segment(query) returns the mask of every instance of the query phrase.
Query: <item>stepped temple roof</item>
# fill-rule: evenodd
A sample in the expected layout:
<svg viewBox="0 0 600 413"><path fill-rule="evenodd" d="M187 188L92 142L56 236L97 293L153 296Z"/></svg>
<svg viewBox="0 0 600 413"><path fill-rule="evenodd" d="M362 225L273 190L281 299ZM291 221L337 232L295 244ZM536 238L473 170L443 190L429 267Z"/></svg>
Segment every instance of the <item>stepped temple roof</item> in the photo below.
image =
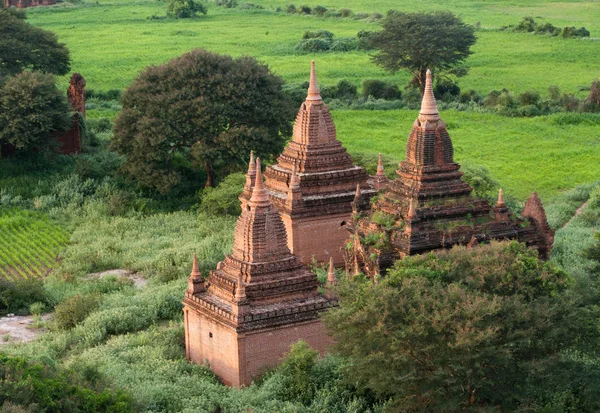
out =
<svg viewBox="0 0 600 413"><path fill-rule="evenodd" d="M475 245L480 242L495 239L515 239L537 249L543 259L549 256L553 241L553 233L548 225L542 203L534 192L529 199L520 219L515 217L506 207L501 189L496 207L491 206L487 200L475 198L472 194L472 188L463 180L459 165L453 160L453 145L445 124L440 116L432 88L432 72L428 71L420 112L412 127L407 143L405 160L399 164L396 178L385 185L369 212L358 192L353 202L355 219L347 226L351 233L349 240L353 245L345 262L360 262L364 271L371 275L379 274L391 265L393 261L402 257L457 245Z"/></svg>
<svg viewBox="0 0 600 413"><path fill-rule="evenodd" d="M249 170L255 176L249 177L245 191L250 192L249 200L242 195L242 212L238 220L234 233L234 244L232 252L212 271L206 281L189 281L183 304L220 323L233 328L239 332L275 327L318 318L319 313L330 306L330 301L317 292L318 282L317 277L292 254L287 245L286 230L278 212L271 203L268 191L263 182L259 157L255 162L251 159ZM195 261L190 279L202 279Z"/></svg>

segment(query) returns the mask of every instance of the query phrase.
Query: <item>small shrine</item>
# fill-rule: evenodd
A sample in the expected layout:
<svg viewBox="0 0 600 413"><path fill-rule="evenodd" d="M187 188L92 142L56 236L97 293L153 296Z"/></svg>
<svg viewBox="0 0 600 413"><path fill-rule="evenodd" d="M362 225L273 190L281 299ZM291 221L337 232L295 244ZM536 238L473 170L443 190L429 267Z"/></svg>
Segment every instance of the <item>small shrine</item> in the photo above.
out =
<svg viewBox="0 0 600 413"><path fill-rule="evenodd" d="M453 160L453 145L445 124L440 116L432 88L431 72L427 71L425 90L419 115L412 127L407 143L405 160L400 163L396 178L388 183L384 180L379 183L380 194L370 203L366 201L360 187L356 189L353 205L353 218L347 226L351 234L348 241L346 264L353 273L363 272L371 276L381 274L397 260L409 255L419 254L456 245L475 245L481 241L515 239L537 249L541 258L549 258L553 242L554 234L547 223L545 211L537 194L533 193L527 202L520 218L516 218L505 205L501 189L496 205L492 206L487 200L475 198L472 194L472 188L463 180L459 165Z"/></svg>
<svg viewBox="0 0 600 413"><path fill-rule="evenodd" d="M355 165L346 150L337 139L335 125L327 107L321 97L313 61L311 67L310 80L307 97L300 109L296 119L293 131L293 138L278 158L276 164L267 167L265 173L266 185L269 190L272 202L279 211L288 235L288 247L304 263L310 263L314 259L321 262L326 262L333 258L335 265L344 264L344 247L347 236L346 226L352 215L352 203L357 184L361 187L364 196L374 195L375 192L367 182L369 178L364 168Z"/></svg>
<svg viewBox="0 0 600 413"><path fill-rule="evenodd" d="M323 354L330 340L320 319L320 314L336 302L319 293L317 277L288 248L286 229L277 210L271 203L268 191L263 182L260 160L251 158L244 193L240 196L242 211L235 228L233 250L205 280L201 274L195 256L183 303L184 307L186 355L191 362L208 364L224 383L233 386L249 385L255 377L278 364L292 344L301 339ZM335 282L332 266L327 282Z"/></svg>

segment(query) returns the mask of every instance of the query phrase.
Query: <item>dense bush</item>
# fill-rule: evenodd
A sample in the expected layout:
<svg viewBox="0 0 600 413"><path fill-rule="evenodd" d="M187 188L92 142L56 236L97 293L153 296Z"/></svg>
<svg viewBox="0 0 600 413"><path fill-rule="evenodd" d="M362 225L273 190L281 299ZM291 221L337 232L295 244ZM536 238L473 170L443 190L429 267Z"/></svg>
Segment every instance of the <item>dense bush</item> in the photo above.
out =
<svg viewBox="0 0 600 413"><path fill-rule="evenodd" d="M437 99L445 101L449 101L454 100L459 97L461 92L460 88L456 82L450 79L446 78L437 78L434 88L434 94Z"/></svg>
<svg viewBox="0 0 600 413"><path fill-rule="evenodd" d="M526 17L513 29L518 32L526 32L530 33L532 32L538 35L544 34L554 36L560 36L564 38L581 37L590 37L590 32L584 27L579 28L566 26L562 29L553 25L549 22L542 24L536 23L532 17Z"/></svg>
<svg viewBox="0 0 600 413"><path fill-rule="evenodd" d="M302 53L319 52L331 51L332 52L346 52L359 49L359 42L357 38L334 38L334 34L326 30L318 30L316 31L306 31L303 35L301 41L296 44L295 50Z"/></svg>
<svg viewBox="0 0 600 413"><path fill-rule="evenodd" d="M64 131L71 127L73 121L69 114L69 106L62 92L56 89L54 75L37 72L23 72L9 79L0 89L0 145L5 144L13 145L17 150L49 149L57 144L51 133Z"/></svg>
<svg viewBox="0 0 600 413"><path fill-rule="evenodd" d="M327 8L319 5L312 9L313 14L314 14L321 17L325 15L328 10Z"/></svg>
<svg viewBox="0 0 600 413"><path fill-rule="evenodd" d="M215 3L218 7L219 6L227 8L234 8L238 6L238 4L237 0L216 0Z"/></svg>
<svg viewBox="0 0 600 413"><path fill-rule="evenodd" d="M291 4L287 6L286 11L288 13L293 14L297 13L297 9L295 5Z"/></svg>
<svg viewBox="0 0 600 413"><path fill-rule="evenodd" d="M197 0L167 0L167 17L174 18L190 18L195 16L199 13L206 15L207 11L206 6Z"/></svg>
<svg viewBox="0 0 600 413"><path fill-rule="evenodd" d="M297 43L295 47L296 51L301 53L320 52L324 52L329 50L332 42L326 39L320 38L310 38L312 39L303 40Z"/></svg>
<svg viewBox="0 0 600 413"><path fill-rule="evenodd" d="M338 10L341 16L341 17L348 18L346 17L351 17L353 13L352 12L350 9L346 8L342 8Z"/></svg>
<svg viewBox="0 0 600 413"><path fill-rule="evenodd" d="M134 412L132 399L121 391L112 389L98 390L87 387L80 377L69 371L63 372L41 363L34 363L22 358L0 355L0 403L3 412L84 412L95 413L108 412L119 413Z"/></svg>
<svg viewBox="0 0 600 413"><path fill-rule="evenodd" d="M307 14L307 15L311 14L312 9L311 8L311 7L306 5L302 5L298 8L297 12L301 14Z"/></svg>
<svg viewBox="0 0 600 413"><path fill-rule="evenodd" d="M229 175L215 188L206 188L202 191L199 210L206 214L220 216L225 214L237 217L241 213L239 197L243 189L245 182L245 175L241 173L234 173Z"/></svg>
<svg viewBox="0 0 600 413"><path fill-rule="evenodd" d="M54 320L54 325L56 329L63 330L68 330L75 327L76 325L85 320L87 316L98 308L100 300L99 296L93 294L84 296L79 294L69 298L55 307Z"/></svg>
<svg viewBox="0 0 600 413"><path fill-rule="evenodd" d="M402 98L402 94L397 85L393 84L387 83L383 81L375 79L367 79L362 82L362 96L366 97L371 96L376 99L393 100L397 100Z"/></svg>
<svg viewBox="0 0 600 413"><path fill-rule="evenodd" d="M317 38L322 39L329 40L333 39L334 35L334 34L327 30L318 30L316 31L305 31L302 37L303 40L309 39L313 39Z"/></svg>
<svg viewBox="0 0 600 413"><path fill-rule="evenodd" d="M14 313L15 314L27 314L32 304L37 302L46 303L47 300L42 281L36 278L20 279L12 282L0 277L0 314Z"/></svg>
<svg viewBox="0 0 600 413"><path fill-rule="evenodd" d="M97 99L107 101L117 101L121 98L122 90L118 89L112 89L105 91L97 91L93 89L86 89L85 94L86 100L93 99Z"/></svg>

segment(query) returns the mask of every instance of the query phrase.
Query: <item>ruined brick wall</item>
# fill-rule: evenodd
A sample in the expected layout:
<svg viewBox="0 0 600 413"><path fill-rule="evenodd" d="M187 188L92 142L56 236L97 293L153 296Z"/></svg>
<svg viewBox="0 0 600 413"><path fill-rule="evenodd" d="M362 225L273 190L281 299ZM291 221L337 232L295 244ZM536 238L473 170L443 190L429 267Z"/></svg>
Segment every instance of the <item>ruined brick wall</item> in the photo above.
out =
<svg viewBox="0 0 600 413"><path fill-rule="evenodd" d="M294 255L295 255L304 263L311 263L313 255L318 262L328 262L331 256L334 260L334 264L339 266L345 264L343 247L344 248L348 235L345 224L351 220L351 213L346 213L317 217L297 218L293 220L286 214L281 214L288 236L288 246Z"/></svg>
<svg viewBox="0 0 600 413"><path fill-rule="evenodd" d="M233 329L218 323L201 314L191 310L185 309L185 321L186 355L190 361L199 364L204 364L208 361L210 367L222 380L226 385L237 386L241 385L240 376L240 364L238 354L238 340L237 333Z"/></svg>
<svg viewBox="0 0 600 413"><path fill-rule="evenodd" d="M26 8L31 7L43 6L47 6L56 4L56 0L3 0L6 7Z"/></svg>
<svg viewBox="0 0 600 413"><path fill-rule="evenodd" d="M71 154L80 153L82 149L82 144L80 128L79 121L79 117L77 113L73 117L73 126L67 131L55 134L56 140L59 146L59 152L62 154Z"/></svg>
<svg viewBox="0 0 600 413"><path fill-rule="evenodd" d="M290 346L302 339L323 356L326 352L327 348L332 344L332 340L327 334L324 326L321 320L318 319L307 323L288 326L282 328L252 333L248 333L244 339L245 343L244 347L246 363L242 371L245 371L245 377L242 378L243 383L247 384L251 383L252 379L259 376L269 368L275 367L280 363L282 358L290 351Z"/></svg>

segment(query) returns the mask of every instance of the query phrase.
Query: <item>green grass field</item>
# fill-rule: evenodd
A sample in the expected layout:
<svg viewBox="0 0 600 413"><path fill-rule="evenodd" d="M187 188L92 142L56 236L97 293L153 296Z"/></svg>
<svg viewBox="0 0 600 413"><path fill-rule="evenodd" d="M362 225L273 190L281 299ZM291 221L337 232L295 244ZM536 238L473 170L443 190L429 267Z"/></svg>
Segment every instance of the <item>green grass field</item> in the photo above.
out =
<svg viewBox="0 0 600 413"><path fill-rule="evenodd" d="M21 278L44 277L57 265L57 256L68 242L68 234L60 227L53 223L43 215L38 213L18 209L4 210L0 209L0 277L14 281Z"/></svg>
<svg viewBox="0 0 600 413"><path fill-rule="evenodd" d="M305 81L308 76L309 60L317 59L321 84L332 84L341 79L348 79L358 85L366 78L388 78L403 86L409 78L406 72L391 76L369 62L368 52L336 53L323 53L311 55L296 55L293 48L305 30L328 29L340 37L355 36L359 30L378 30L378 24L361 20L294 15L272 11L275 6L285 7L289 2L270 0L258 0L253 3L265 5L265 10L226 9L212 5L207 16L189 20L146 20L150 15L165 15L165 4L157 1L128 2L124 1L99 0L78 6L64 5L28 10L29 18L33 24L56 32L71 51L73 59L72 70L80 72L88 80L88 88L101 90L125 88L146 65L163 63L193 48L205 48L212 51L237 56L244 54L256 56L289 82ZM370 2L329 0L317 3L333 8L348 7L354 11L385 12L392 8L405 11L442 9L454 11L470 24L481 23L481 29L477 33L478 41L468 62L472 72L460 82L462 89L474 88L481 93L504 88L517 92L533 89L545 93L549 85L559 85L563 91L575 93L600 75L597 57L600 46L600 7L596 1L553 2L549 1L531 1L524 4L511 1L482 2L459 0L440 2L426 2L381 0ZM550 22L556 25L586 26L591 32L592 40L564 39L501 31L497 30L503 25L516 24L525 16L533 16L541 22ZM66 84L67 76L61 81Z"/></svg>

